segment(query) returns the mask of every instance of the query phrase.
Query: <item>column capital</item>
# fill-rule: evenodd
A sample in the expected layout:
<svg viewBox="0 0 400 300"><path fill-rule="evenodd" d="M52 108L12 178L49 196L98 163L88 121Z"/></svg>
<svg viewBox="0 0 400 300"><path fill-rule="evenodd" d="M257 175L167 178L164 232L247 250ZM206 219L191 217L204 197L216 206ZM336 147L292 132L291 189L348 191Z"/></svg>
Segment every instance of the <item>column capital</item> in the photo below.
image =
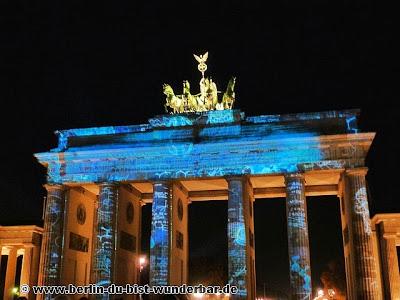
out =
<svg viewBox="0 0 400 300"><path fill-rule="evenodd" d="M226 181L237 180L247 180L249 176L246 174L242 174L244 175L232 175L224 176L224 178Z"/></svg>
<svg viewBox="0 0 400 300"><path fill-rule="evenodd" d="M305 174L302 172L297 172L295 173L286 173L284 174L285 182L286 183L288 181L297 179L300 180L305 180Z"/></svg>
<svg viewBox="0 0 400 300"><path fill-rule="evenodd" d="M106 186L115 187L120 185L120 183L116 181L100 181L102 182L97 182L95 183L99 186Z"/></svg>
<svg viewBox="0 0 400 300"><path fill-rule="evenodd" d="M173 184L173 180L169 179L156 179L158 180L154 180L151 182L154 186L154 184L167 184L171 185Z"/></svg>
<svg viewBox="0 0 400 300"><path fill-rule="evenodd" d="M62 184L56 183L46 183L48 184L44 184L43 186L49 193L49 191L58 190L65 190L66 188L66 186Z"/></svg>
<svg viewBox="0 0 400 300"><path fill-rule="evenodd" d="M367 174L368 170L368 168L366 167L361 167L359 168L347 169L344 171L347 176L365 176Z"/></svg>

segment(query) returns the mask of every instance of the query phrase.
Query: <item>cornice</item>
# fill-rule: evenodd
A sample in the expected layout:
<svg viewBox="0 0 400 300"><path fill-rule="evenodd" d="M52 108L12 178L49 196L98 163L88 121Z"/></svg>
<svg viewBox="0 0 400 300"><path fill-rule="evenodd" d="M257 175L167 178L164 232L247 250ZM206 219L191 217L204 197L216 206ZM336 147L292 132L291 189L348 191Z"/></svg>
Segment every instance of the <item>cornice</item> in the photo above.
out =
<svg viewBox="0 0 400 300"><path fill-rule="evenodd" d="M232 146L240 150L245 145L251 145L256 143L258 147L263 146L264 151L271 147L281 150L288 147L300 146L305 149L308 146L315 148L316 146L320 148L328 147L333 145L346 147L347 146L361 145L370 146L375 136L375 133L358 133L356 134L347 134L298 137L290 137L278 139L272 139L267 136L263 139L242 139L239 137L235 140L220 141L213 143L214 147L225 147ZM33 154L41 164L46 165L50 162L55 162L70 161L77 162L89 159L95 161L104 158L111 160L117 160L117 156L124 157L137 157L147 153L151 150L157 149L162 153L175 145L172 143L164 143L153 146L135 147L130 147L125 145L121 147L117 145L108 148L96 149L86 149L62 152L46 152ZM186 143L182 141L181 145L204 145L208 144L210 146L211 142L195 144L189 141Z"/></svg>

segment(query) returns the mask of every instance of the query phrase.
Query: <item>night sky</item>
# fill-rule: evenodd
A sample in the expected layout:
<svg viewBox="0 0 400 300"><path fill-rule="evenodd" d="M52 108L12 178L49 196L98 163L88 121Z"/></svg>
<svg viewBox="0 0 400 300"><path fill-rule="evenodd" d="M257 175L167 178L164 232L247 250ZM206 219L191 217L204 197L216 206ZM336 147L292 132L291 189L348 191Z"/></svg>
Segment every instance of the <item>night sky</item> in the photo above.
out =
<svg viewBox="0 0 400 300"><path fill-rule="evenodd" d="M163 113L162 83L168 83L180 90L182 79L188 79L195 87L200 77L192 53L200 54L209 51L208 73L222 90L232 75L237 77L235 106L248 115L301 112L361 108L360 125L363 131L375 131L377 135L367 160L371 213L400 211L400 201L396 192L399 145L397 132L399 115L395 103L398 96L394 73L396 58L395 10L372 1L287 1L275 2L204 1L173 3L169 1L111 1L107 3L82 1L5 1L0 2L0 80L2 160L0 177L0 225L40 223L44 194L45 170L33 159L33 153L46 151L56 146L55 129L146 123L148 118ZM284 199L256 200L255 208L257 280L271 290L282 290L288 287L288 269ZM309 213L313 280L316 286L323 269L330 260L342 260L338 205L334 197L309 198ZM192 205L190 229L192 260L226 254L226 203ZM208 213L212 224L204 224L204 213ZM192 278L202 275L192 270Z"/></svg>

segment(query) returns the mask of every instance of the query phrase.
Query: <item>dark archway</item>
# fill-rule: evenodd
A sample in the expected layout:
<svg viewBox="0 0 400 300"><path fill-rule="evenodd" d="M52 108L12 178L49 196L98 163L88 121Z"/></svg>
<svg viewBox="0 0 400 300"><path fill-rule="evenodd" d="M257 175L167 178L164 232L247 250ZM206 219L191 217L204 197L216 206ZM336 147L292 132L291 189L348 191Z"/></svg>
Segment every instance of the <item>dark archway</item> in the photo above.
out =
<svg viewBox="0 0 400 300"><path fill-rule="evenodd" d="M189 283L194 284L202 283L206 285L223 285L227 283L228 250L227 231L227 201L215 200L217 201L192 202L189 207Z"/></svg>
<svg viewBox="0 0 400 300"><path fill-rule="evenodd" d="M276 297L284 299L289 297L286 292L290 289L289 280L289 265L287 235L286 210L285 198L273 198L269 199L256 199L254 206L255 216L255 243L256 249L257 295L262 296L265 290L266 296ZM318 196L314 197L307 197L307 210L311 261L313 292L320 288L327 284L332 284L342 291L346 291L346 279L345 275L339 199L335 196Z"/></svg>
<svg viewBox="0 0 400 300"><path fill-rule="evenodd" d="M255 219L254 217L255 227L256 280L257 296L263 296L265 290L265 295L275 298L282 299L288 299L287 291L289 290L289 265L286 220L286 215L285 198L273 198L269 199L256 199L254 205Z"/></svg>

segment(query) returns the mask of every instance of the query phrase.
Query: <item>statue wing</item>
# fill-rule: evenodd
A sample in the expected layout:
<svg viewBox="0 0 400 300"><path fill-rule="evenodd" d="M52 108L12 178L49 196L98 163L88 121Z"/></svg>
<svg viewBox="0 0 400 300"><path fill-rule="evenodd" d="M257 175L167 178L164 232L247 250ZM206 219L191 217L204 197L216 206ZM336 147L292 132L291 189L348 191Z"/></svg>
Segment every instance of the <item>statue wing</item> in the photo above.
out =
<svg viewBox="0 0 400 300"><path fill-rule="evenodd" d="M208 58L208 52L206 52L203 56L203 58L202 56L204 63Z"/></svg>
<svg viewBox="0 0 400 300"><path fill-rule="evenodd" d="M193 54L196 60L200 63L202 62L202 59L198 56L195 54Z"/></svg>

